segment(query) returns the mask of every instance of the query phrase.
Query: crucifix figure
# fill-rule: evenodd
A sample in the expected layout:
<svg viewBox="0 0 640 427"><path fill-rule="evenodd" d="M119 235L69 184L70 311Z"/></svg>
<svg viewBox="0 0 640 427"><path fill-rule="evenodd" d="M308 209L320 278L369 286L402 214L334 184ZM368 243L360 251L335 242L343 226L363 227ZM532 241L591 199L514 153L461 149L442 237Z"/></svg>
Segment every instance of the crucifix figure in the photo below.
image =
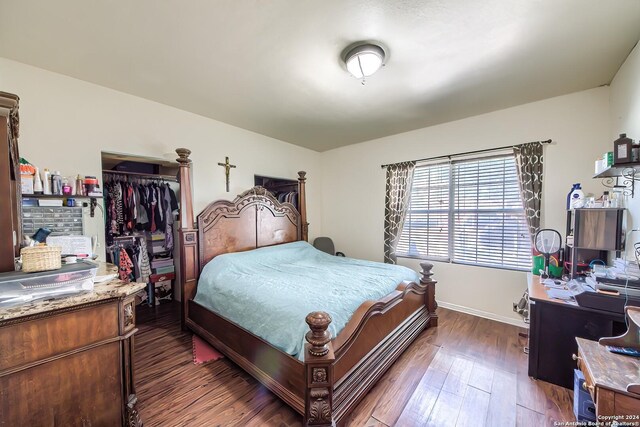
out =
<svg viewBox="0 0 640 427"><path fill-rule="evenodd" d="M230 174L230 169L232 168L236 168L236 165L231 165L229 161L229 157L225 157L225 163L218 163L219 166L223 166L225 168L226 186L226 192L229 192Z"/></svg>

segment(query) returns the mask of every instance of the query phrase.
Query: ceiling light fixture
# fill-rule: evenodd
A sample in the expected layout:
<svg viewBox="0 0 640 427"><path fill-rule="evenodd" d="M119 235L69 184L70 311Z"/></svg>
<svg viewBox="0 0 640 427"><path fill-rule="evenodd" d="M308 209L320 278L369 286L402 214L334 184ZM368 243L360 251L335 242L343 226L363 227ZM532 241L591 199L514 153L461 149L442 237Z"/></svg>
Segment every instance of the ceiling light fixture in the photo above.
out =
<svg viewBox="0 0 640 427"><path fill-rule="evenodd" d="M345 55L344 60L348 71L355 77L362 80L362 84L365 84L365 78L374 74L380 67L384 65L385 51L379 45L368 43L358 45L349 50Z"/></svg>

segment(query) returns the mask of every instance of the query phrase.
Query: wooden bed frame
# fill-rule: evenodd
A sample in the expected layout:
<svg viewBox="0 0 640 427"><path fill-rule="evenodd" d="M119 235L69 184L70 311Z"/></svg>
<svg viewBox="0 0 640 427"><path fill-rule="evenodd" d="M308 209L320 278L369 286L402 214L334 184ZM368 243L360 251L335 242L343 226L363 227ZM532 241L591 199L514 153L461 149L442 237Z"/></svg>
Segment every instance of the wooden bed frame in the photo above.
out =
<svg viewBox="0 0 640 427"><path fill-rule="evenodd" d="M306 336L303 362L285 353L238 325L194 302L199 274L206 263L217 255L307 239L308 225L306 221L305 190L305 172L299 172L299 212L290 203L280 203L263 187L255 187L238 196L231 202L222 200L211 203L197 216L197 226L194 221L191 193L189 149L177 149L180 164L181 204L180 231L180 276L183 327L193 330L264 385L304 417L304 426L330 426L346 422L346 417L390 366L425 328L437 325L435 283L431 278L432 263L422 263L421 283L401 282L394 291L380 300L363 302L337 337L332 338L327 328L332 320L328 313L312 312L305 319L310 328Z"/></svg>

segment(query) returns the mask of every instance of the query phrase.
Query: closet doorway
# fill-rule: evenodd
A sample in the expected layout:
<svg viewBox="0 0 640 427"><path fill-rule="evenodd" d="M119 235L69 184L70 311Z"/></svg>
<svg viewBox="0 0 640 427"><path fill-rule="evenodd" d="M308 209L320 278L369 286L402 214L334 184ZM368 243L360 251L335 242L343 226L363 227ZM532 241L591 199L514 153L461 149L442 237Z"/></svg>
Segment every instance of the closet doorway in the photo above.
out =
<svg viewBox="0 0 640 427"><path fill-rule="evenodd" d="M179 169L179 163L162 159L107 152L101 152L104 206L105 245L107 261L118 266L121 277L133 281L147 283L147 288L136 295L136 303L154 306L179 298L176 282L178 275L179 257L178 236L177 231L179 215L180 186L177 178Z"/></svg>

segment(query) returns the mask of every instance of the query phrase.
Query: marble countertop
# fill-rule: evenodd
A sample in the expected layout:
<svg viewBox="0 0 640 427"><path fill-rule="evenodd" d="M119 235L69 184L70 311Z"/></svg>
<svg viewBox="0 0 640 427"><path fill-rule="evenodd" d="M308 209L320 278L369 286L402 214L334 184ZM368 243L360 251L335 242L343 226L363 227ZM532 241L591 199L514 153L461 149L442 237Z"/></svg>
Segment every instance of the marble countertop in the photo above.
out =
<svg viewBox="0 0 640 427"><path fill-rule="evenodd" d="M136 282L126 283L120 280L117 277L113 279L102 283L94 284L93 291L80 293L53 299L36 301L25 304L4 308L0 308L0 321L12 319L75 306L97 301L113 298L119 298L136 293L146 287L146 283L138 283ZM99 276L117 274L117 267L111 264L104 263L100 263L97 274Z"/></svg>

